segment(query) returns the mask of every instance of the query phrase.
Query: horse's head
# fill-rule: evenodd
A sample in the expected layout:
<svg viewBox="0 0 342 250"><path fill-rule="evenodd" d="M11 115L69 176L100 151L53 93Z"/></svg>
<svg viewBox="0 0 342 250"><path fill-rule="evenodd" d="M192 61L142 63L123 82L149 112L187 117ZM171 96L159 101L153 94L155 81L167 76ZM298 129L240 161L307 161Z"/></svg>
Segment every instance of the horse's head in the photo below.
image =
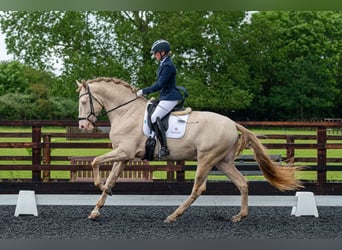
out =
<svg viewBox="0 0 342 250"><path fill-rule="evenodd" d="M104 109L106 114L117 112L117 110L122 110L123 107L130 104L139 99L136 93L136 89L127 83L119 79L113 78L97 78L92 80L84 81L80 82L76 81L78 87L77 91L79 92L79 128L83 130L92 130L99 114ZM134 106L127 106L130 108L134 109Z"/></svg>
<svg viewBox="0 0 342 250"><path fill-rule="evenodd" d="M103 106L100 102L92 93L91 89L89 85L86 81L82 81L80 84L77 80L76 82L78 86L77 92L78 90L79 94L79 128L83 130L90 130L94 129L94 125L97 119L97 115L102 111Z"/></svg>

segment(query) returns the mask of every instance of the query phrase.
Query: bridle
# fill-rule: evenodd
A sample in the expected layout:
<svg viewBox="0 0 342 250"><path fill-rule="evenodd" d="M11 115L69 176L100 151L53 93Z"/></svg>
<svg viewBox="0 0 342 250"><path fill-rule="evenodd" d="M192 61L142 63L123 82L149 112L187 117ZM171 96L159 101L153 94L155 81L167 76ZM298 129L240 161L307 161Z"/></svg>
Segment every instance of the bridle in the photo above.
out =
<svg viewBox="0 0 342 250"><path fill-rule="evenodd" d="M105 111L105 108L103 104L91 93L90 88L91 87L87 86L87 92L80 95L79 98L80 98L85 95L88 95L89 97L90 113L85 117L79 117L78 120L86 120L90 122L94 125L95 125L95 121L96 121L98 116L95 112L93 101L94 99ZM107 114L120 108L138 99L138 96L136 96L136 97L128 101L113 108L104 112ZM92 116L96 118L94 122L91 118Z"/></svg>

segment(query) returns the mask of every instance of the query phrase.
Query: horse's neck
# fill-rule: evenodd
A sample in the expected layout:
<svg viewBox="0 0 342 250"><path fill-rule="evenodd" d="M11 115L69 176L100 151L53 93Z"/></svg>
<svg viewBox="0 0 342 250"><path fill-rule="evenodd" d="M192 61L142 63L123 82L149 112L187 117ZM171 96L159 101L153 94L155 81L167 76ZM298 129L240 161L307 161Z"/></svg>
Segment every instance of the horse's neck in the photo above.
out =
<svg viewBox="0 0 342 250"><path fill-rule="evenodd" d="M121 122L125 123L130 121L139 120L143 120L144 112L147 102L144 98L136 98L136 96L129 87L119 84L102 83L96 84L95 82L94 86L97 93L101 98L111 124Z"/></svg>
<svg viewBox="0 0 342 250"><path fill-rule="evenodd" d="M147 101L140 97L136 99L136 95L129 92L121 93L118 91L109 88L104 90L104 95L103 103L105 108L107 112L108 117L111 123L114 121L116 122L118 121L134 119L143 119L144 114Z"/></svg>
<svg viewBox="0 0 342 250"><path fill-rule="evenodd" d="M110 112L108 112L108 117L112 125L114 123L122 122L126 123L126 121L130 121L134 122L138 120L142 122L143 122L143 118L147 102L142 99L143 98L139 98L117 109ZM113 108L114 107L109 107L108 111L109 110Z"/></svg>

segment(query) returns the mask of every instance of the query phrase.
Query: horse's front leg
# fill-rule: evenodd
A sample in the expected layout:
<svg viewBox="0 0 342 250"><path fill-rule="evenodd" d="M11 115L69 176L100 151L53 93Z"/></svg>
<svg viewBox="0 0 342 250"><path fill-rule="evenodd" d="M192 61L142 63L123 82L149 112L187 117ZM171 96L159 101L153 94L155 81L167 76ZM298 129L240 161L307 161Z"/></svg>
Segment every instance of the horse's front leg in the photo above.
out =
<svg viewBox="0 0 342 250"><path fill-rule="evenodd" d="M101 181L99 170L99 166L103 163L111 161L121 161L133 158L126 153L127 151L124 150L120 148L115 148L115 149L109 152L94 158L91 164L92 166L94 178L94 184L95 186L100 188L101 191L103 191L103 185Z"/></svg>
<svg viewBox="0 0 342 250"><path fill-rule="evenodd" d="M124 161L120 162L115 162L109 175L106 180L106 182L102 189L102 193L99 199L96 204L95 208L93 209L91 213L88 217L90 219L95 219L99 217L100 215L100 210L104 205L108 195L111 195L111 190L114 186L117 180L120 176L126 166L127 162L128 161Z"/></svg>
<svg viewBox="0 0 342 250"><path fill-rule="evenodd" d="M94 158L91 164L93 172L94 184L95 186L100 188L101 191L103 189L102 186L99 170L99 165L100 165L98 161Z"/></svg>

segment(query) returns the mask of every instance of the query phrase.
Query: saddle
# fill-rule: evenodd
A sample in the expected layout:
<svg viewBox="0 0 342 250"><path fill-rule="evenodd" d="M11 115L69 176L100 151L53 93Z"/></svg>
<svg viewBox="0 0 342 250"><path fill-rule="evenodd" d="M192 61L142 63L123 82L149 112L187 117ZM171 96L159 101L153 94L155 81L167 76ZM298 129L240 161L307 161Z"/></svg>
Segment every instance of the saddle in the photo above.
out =
<svg viewBox="0 0 342 250"><path fill-rule="evenodd" d="M184 104L185 103L181 102L175 106L173 110L161 119L162 124L165 131L167 131L169 126L169 121L170 115L185 115L191 113L192 109L190 107L184 108ZM147 108L147 121L148 125L152 132L153 128L151 118L152 114L156 108L159 102L160 101L156 99L152 99L148 105Z"/></svg>

